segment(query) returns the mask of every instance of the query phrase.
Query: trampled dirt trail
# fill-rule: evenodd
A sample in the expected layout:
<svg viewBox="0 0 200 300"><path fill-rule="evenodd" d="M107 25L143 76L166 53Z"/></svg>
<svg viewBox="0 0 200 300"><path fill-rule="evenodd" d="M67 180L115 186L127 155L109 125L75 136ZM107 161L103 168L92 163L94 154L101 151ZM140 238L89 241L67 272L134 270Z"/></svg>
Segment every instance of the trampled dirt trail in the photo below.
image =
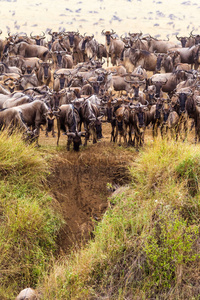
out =
<svg viewBox="0 0 200 300"><path fill-rule="evenodd" d="M109 142L110 134L110 124L105 124L103 132L104 138L96 144L93 145L91 140L86 148L81 148L80 152L77 153L72 150L68 152L64 146L67 139L65 135L61 137L62 150L57 152L52 160L52 172L49 178L49 183L52 195L57 203L66 223L59 235L58 239L58 243L61 251L66 252L70 247L75 246L79 247L82 242L87 241L91 234L93 227L96 222L100 221L108 206L108 198L111 194L113 190L108 187L108 184L112 185L114 189L130 182L130 175L128 169L129 164L133 157L133 153L126 151L123 147L119 147ZM47 138L43 136L40 138L41 144L49 143L56 144L56 139L51 137Z"/></svg>

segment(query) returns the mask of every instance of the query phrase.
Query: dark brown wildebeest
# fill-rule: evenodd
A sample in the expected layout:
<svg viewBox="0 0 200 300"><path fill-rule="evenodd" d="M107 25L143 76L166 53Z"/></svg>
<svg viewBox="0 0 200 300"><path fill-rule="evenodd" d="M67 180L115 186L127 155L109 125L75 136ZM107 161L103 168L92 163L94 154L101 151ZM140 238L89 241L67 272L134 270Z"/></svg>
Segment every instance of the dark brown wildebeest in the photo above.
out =
<svg viewBox="0 0 200 300"><path fill-rule="evenodd" d="M36 45L31 45L25 42L21 42L17 43L10 43L9 46L9 53L13 53L16 55L20 55L26 58L29 57L37 57L44 61L46 58L49 52L49 50L47 47Z"/></svg>
<svg viewBox="0 0 200 300"><path fill-rule="evenodd" d="M190 36L188 37L184 36L180 36L176 35L177 41L178 39L181 43L181 45L184 49L186 47L190 47L194 45L194 39Z"/></svg>
<svg viewBox="0 0 200 300"><path fill-rule="evenodd" d="M28 126L23 122L23 120L21 112L12 107L10 108L5 108L0 110L0 129L2 130L6 128L9 130L9 133L12 133L14 129L18 128L20 130L24 132L28 132L29 130Z"/></svg>
<svg viewBox="0 0 200 300"><path fill-rule="evenodd" d="M129 111L128 106L122 105L119 108L114 111L115 121L115 125L114 123L116 129L114 134L113 126L113 122L110 124L112 125L111 140L111 142L113 138L113 141L117 143L118 139L118 134L119 136L119 145L121 145L121 139L123 136L124 144L127 145L127 128L129 124Z"/></svg>
<svg viewBox="0 0 200 300"><path fill-rule="evenodd" d="M97 59L98 46L98 42L94 39L94 35L90 36L84 36L79 43L78 47L81 52L83 56L83 60L84 62L89 60L90 59Z"/></svg>
<svg viewBox="0 0 200 300"><path fill-rule="evenodd" d="M147 123L147 119L148 107L147 105L143 105L140 103L136 104L138 105L130 105L130 111L129 120L130 124L129 135L129 139L132 143L132 139L131 136L133 132L134 136L133 144L136 148L137 151L141 145L142 146L144 143L144 134L146 129Z"/></svg>
<svg viewBox="0 0 200 300"><path fill-rule="evenodd" d="M117 64L117 60L121 58L121 54L123 50L125 45L124 42L118 39L114 39L113 36L116 33L112 30L113 31L108 31L102 30L102 34L105 35L105 46L107 53L107 67L109 64L109 54L111 57L111 61L112 65L116 65Z"/></svg>
<svg viewBox="0 0 200 300"><path fill-rule="evenodd" d="M191 68L192 68L194 64L194 69L197 70L199 66L200 62L200 46L199 44L191 47L179 48L171 48L170 51L177 51L180 55L181 59L181 63L186 63L191 64Z"/></svg>
<svg viewBox="0 0 200 300"><path fill-rule="evenodd" d="M20 68L14 66L10 66L2 62L0 62L0 74L11 73L15 73L20 75L21 73L22 75L22 70L21 72Z"/></svg>
<svg viewBox="0 0 200 300"><path fill-rule="evenodd" d="M82 54L78 46L79 44L79 43L83 37L80 34L78 30L75 32L76 31L71 31L65 32L63 33L67 39L67 41L69 45L69 51L71 54L72 55L74 64L76 64L83 61L83 59Z"/></svg>
<svg viewBox="0 0 200 300"><path fill-rule="evenodd" d="M189 117L192 117L192 110L190 110L193 105L193 100L191 100L191 92L176 92L176 97L174 97L172 104L172 106L179 116L178 127L178 132L180 137L182 141L185 141L187 139L188 131L189 128L188 127ZM192 105L190 107L188 104L188 103ZM184 131L184 135L183 133Z"/></svg>
<svg viewBox="0 0 200 300"><path fill-rule="evenodd" d="M51 51L51 53L50 53L54 62L54 69L62 68L66 68L72 69L73 67L73 60L72 56L67 54L69 52L61 50L63 51Z"/></svg>
<svg viewBox="0 0 200 300"><path fill-rule="evenodd" d="M68 135L67 148L68 152L70 149L70 145L73 141L73 148L75 151L79 151L79 148L81 144L81 138L84 134L84 132L79 131L80 125L80 116L78 110L71 104L66 104L60 106L57 112L55 112L57 119L58 134L57 145L59 144L60 132L62 130Z"/></svg>
<svg viewBox="0 0 200 300"><path fill-rule="evenodd" d="M61 90L66 87L68 87L69 81L69 76L70 74L67 75L63 73L59 74L58 74L54 72L54 77L53 86L53 90L57 92Z"/></svg>
<svg viewBox="0 0 200 300"><path fill-rule="evenodd" d="M48 114L47 119L46 134L45 132L46 137L48 137L48 133L52 132L52 136L55 137L55 133L54 126L55 124L54 123L56 118L53 112L54 111L50 111Z"/></svg>
<svg viewBox="0 0 200 300"><path fill-rule="evenodd" d="M44 85L49 86L50 83L52 79L52 75L51 68L52 64L48 62L43 62L43 61L41 62L40 60L39 64L39 68L36 72L36 73L38 80L38 85Z"/></svg>
<svg viewBox="0 0 200 300"><path fill-rule="evenodd" d="M185 81L189 76L193 76L192 75L186 72L181 70L182 71L176 71L168 73L166 73L154 74L154 75L150 77L150 81L152 85L153 84L157 86L159 83L159 91L162 85L162 91L165 92L169 93L175 90L177 85L182 81Z"/></svg>
<svg viewBox="0 0 200 300"><path fill-rule="evenodd" d="M195 130L195 143L200 142L200 108L197 104L195 100L195 96L194 94L187 99L185 107L187 112L188 116L194 120Z"/></svg>
<svg viewBox="0 0 200 300"><path fill-rule="evenodd" d="M46 125L47 121L47 117L49 110L48 106L41 100L35 100L33 102L14 107L15 110L21 113L22 119L26 126L30 127L37 137L39 137L40 127L42 125ZM37 138L37 142L38 144L38 140Z"/></svg>
<svg viewBox="0 0 200 300"><path fill-rule="evenodd" d="M24 94L24 96L15 97L11 97L5 100L2 106L2 108L9 108L21 105L23 104L32 102L31 98L27 95Z"/></svg>
<svg viewBox="0 0 200 300"><path fill-rule="evenodd" d="M102 127L101 120L103 116L100 116L100 112L97 106L94 104L88 99L86 99L82 104L80 109L80 113L81 121L82 122L84 123L85 139L84 146L86 146L90 136L90 134L92 135L93 143L93 144L98 142L96 141L101 138L102 138Z"/></svg>
<svg viewBox="0 0 200 300"><path fill-rule="evenodd" d="M180 55L178 51L172 51L165 54L164 55L161 63L161 67L164 69L165 73L173 72L176 68L177 64L181 63L181 59Z"/></svg>
<svg viewBox="0 0 200 300"><path fill-rule="evenodd" d="M136 67L140 66L143 68L147 71L153 71L153 73L156 69L157 63L157 58L156 54L150 52L145 50L136 49L130 48L126 48L122 53L121 60L123 60L125 68L126 68L127 72L132 72Z"/></svg>
<svg viewBox="0 0 200 300"><path fill-rule="evenodd" d="M171 51L171 48L175 48L179 46L175 43L176 42L162 40L158 40L155 38L151 36L149 36L145 38L148 42L148 51L152 52L163 53L168 53L166 52Z"/></svg>

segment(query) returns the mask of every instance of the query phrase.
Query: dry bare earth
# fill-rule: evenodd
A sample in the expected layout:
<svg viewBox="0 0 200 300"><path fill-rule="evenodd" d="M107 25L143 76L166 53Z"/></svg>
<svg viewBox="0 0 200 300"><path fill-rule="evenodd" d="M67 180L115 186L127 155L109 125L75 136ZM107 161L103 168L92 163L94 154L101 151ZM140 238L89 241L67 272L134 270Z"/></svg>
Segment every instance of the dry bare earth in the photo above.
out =
<svg viewBox="0 0 200 300"><path fill-rule="evenodd" d="M82 147L78 154L72 150L66 151L66 145L67 137L64 135L61 136L60 144L61 146L52 159L52 172L49 178L49 183L53 197L56 201L56 205L64 217L66 224L62 230L58 239L60 251L65 252L72 246L80 246L82 242L87 241L94 226L95 222L100 221L108 205L108 198L111 194L113 190L108 187L109 182L114 188L121 186L130 182L128 166L134 155L135 154L122 147L110 143L110 134L111 124L103 124L103 132L104 138L96 144L93 145L91 140L86 148ZM57 138L50 137L46 138L43 131L40 138L40 145L54 145L56 149L56 142Z"/></svg>

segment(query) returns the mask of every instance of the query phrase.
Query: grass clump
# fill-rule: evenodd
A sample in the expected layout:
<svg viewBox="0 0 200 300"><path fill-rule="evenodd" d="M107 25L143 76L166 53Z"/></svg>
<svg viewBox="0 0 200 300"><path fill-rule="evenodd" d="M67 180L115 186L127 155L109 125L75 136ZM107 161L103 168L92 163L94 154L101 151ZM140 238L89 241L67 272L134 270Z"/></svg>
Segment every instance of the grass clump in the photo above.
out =
<svg viewBox="0 0 200 300"><path fill-rule="evenodd" d="M130 169L132 184L122 188L115 193L110 200L110 207L105 214L102 220L96 227L94 231L94 240L89 242L85 247L54 264L49 274L43 277L43 284L41 284L44 299L102 299L106 296L110 299L196 299L199 294L199 286L198 275L200 264L199 258L200 254L199 243L199 218L200 196L199 192L200 152L199 146L158 140L141 151Z"/></svg>
<svg viewBox="0 0 200 300"><path fill-rule="evenodd" d="M48 155L36 148L34 144L30 145L26 145L22 140L20 134L16 133L10 136L5 131L1 133L0 144L0 262L1 266L0 277L0 299L11 299L16 292L25 287L30 286L34 287L37 283L39 277L49 264L56 249L56 236L60 227L62 222L60 216L54 212L52 199L48 194L46 182L46 178L50 171L48 164Z"/></svg>

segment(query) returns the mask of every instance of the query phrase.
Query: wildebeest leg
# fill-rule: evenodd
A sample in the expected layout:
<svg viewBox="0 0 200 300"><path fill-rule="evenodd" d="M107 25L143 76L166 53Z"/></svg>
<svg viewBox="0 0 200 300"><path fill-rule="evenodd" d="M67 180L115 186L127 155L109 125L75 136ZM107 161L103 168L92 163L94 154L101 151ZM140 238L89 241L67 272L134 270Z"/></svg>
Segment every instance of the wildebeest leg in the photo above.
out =
<svg viewBox="0 0 200 300"><path fill-rule="evenodd" d="M192 131L192 130L195 125L195 121L193 119L191 123L190 131Z"/></svg>
<svg viewBox="0 0 200 300"><path fill-rule="evenodd" d="M87 142L89 139L90 134L89 129L89 127L85 121L84 123L84 127L85 135L85 139L84 146L87 146Z"/></svg>
<svg viewBox="0 0 200 300"><path fill-rule="evenodd" d="M67 150L69 151L70 150L70 146L73 140L73 138L69 136L68 135L67 146Z"/></svg>
<svg viewBox="0 0 200 300"><path fill-rule="evenodd" d="M115 142L115 136L114 132L116 125L115 120L114 120L112 121L111 122L112 129L111 134L111 138L110 142L113 142L111 141Z"/></svg>
<svg viewBox="0 0 200 300"><path fill-rule="evenodd" d="M55 132L54 127L53 125L52 132L52 136L55 137Z"/></svg>
<svg viewBox="0 0 200 300"><path fill-rule="evenodd" d="M199 123L198 125L199 121L195 120L195 140L194 138L195 144L196 144L199 139L200 135L200 130L199 125L200 125Z"/></svg>
<svg viewBox="0 0 200 300"><path fill-rule="evenodd" d="M153 138L157 137L158 135L158 120L156 120L156 121L153 128Z"/></svg>
<svg viewBox="0 0 200 300"><path fill-rule="evenodd" d="M113 141L117 143L118 137L118 123L116 120L116 129L114 135L114 140Z"/></svg>
<svg viewBox="0 0 200 300"><path fill-rule="evenodd" d="M60 131L60 120L61 119L57 118L57 126L58 132L57 143L57 147L59 145Z"/></svg>
<svg viewBox="0 0 200 300"><path fill-rule="evenodd" d="M184 128L185 136L183 141L185 141L187 139L188 133L188 121L187 118L184 122Z"/></svg>

